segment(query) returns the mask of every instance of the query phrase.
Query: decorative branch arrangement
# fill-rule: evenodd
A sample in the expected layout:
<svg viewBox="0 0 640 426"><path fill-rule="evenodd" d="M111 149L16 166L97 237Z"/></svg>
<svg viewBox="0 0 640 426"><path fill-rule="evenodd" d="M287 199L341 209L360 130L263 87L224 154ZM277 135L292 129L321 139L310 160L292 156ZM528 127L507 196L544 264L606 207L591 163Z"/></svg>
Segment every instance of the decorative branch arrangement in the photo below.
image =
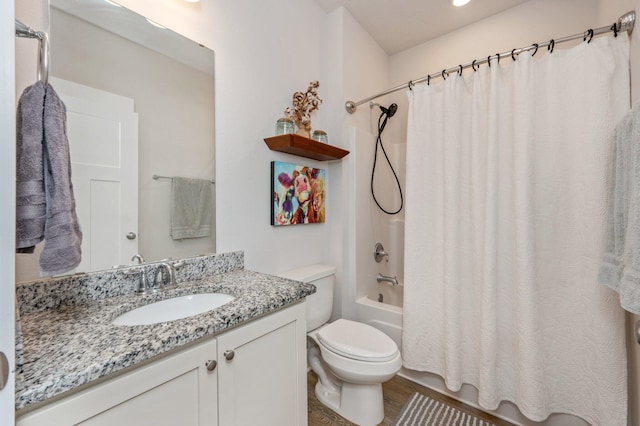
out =
<svg viewBox="0 0 640 426"><path fill-rule="evenodd" d="M320 84L318 81L311 81L306 92L294 92L292 100L293 108L287 107L284 112L288 118L292 119L298 128L297 134L307 137L310 137L311 125L311 113L319 108L320 103L322 103L322 99L318 95L317 91Z"/></svg>

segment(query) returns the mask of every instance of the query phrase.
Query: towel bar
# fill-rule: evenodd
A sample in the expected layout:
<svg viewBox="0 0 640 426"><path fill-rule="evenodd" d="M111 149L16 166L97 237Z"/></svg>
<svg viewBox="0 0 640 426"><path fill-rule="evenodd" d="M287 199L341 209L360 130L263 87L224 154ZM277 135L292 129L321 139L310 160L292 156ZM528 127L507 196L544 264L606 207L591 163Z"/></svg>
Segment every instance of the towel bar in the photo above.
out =
<svg viewBox="0 0 640 426"><path fill-rule="evenodd" d="M173 177L165 176L158 175L154 174L153 177L154 180L163 179L168 179L173 180ZM215 184L215 180L210 180L211 184Z"/></svg>
<svg viewBox="0 0 640 426"><path fill-rule="evenodd" d="M37 31L33 29L16 19L15 22L15 35L19 37L30 38L35 38L39 40L38 63L38 68L37 72L38 78L45 85L47 85L49 73L49 42L47 33L43 31Z"/></svg>

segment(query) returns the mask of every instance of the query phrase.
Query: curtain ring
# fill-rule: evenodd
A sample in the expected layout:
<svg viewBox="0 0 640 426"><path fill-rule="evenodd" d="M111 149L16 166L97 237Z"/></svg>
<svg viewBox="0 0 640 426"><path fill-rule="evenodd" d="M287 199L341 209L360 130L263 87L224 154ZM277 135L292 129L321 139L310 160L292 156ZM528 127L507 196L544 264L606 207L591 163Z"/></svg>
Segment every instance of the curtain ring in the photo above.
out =
<svg viewBox="0 0 640 426"><path fill-rule="evenodd" d="M498 53L496 54L498 63L499 64L501 58L500 53Z"/></svg>
<svg viewBox="0 0 640 426"><path fill-rule="evenodd" d="M458 75L461 76L462 76L463 68L464 67L460 64L459 66Z"/></svg>
<svg viewBox="0 0 640 426"><path fill-rule="evenodd" d="M553 39L552 38L549 42L548 48L548 52L552 54L555 46L555 40Z"/></svg>
<svg viewBox="0 0 640 426"><path fill-rule="evenodd" d="M583 41L587 41L587 43L590 43L593 37L594 33L593 29L590 29L586 31L583 38ZM588 36L588 41L587 39Z"/></svg>
<svg viewBox="0 0 640 426"><path fill-rule="evenodd" d="M532 57L535 56L536 52L537 53L539 45L536 43L535 43L531 46L535 46L535 49L533 53L532 52Z"/></svg>
<svg viewBox="0 0 640 426"><path fill-rule="evenodd" d="M615 21L612 26L610 28L611 32L612 30L614 34L614 37L617 37L618 35L618 29L617 24Z"/></svg>
<svg viewBox="0 0 640 426"><path fill-rule="evenodd" d="M516 55L515 57L514 53L517 49L514 48L511 52L511 56L513 61L516 61Z"/></svg>
<svg viewBox="0 0 640 426"><path fill-rule="evenodd" d="M446 69L443 69L441 74L444 81L445 79L446 81L445 73ZM448 72L447 75L448 77Z"/></svg>
<svg viewBox="0 0 640 426"><path fill-rule="evenodd" d="M490 62L491 56L488 56L487 59L487 63L489 67L491 67L491 63Z"/></svg>
<svg viewBox="0 0 640 426"><path fill-rule="evenodd" d="M431 77L429 74L427 77L427 83L428 87L430 85L430 81Z"/></svg>
<svg viewBox="0 0 640 426"><path fill-rule="evenodd" d="M473 60L471 65L474 72L478 71L477 70L475 67L475 65L477 61L475 59Z"/></svg>
<svg viewBox="0 0 640 426"><path fill-rule="evenodd" d="M411 92L413 89L414 84L413 81L409 81L408 83L408 87Z"/></svg>

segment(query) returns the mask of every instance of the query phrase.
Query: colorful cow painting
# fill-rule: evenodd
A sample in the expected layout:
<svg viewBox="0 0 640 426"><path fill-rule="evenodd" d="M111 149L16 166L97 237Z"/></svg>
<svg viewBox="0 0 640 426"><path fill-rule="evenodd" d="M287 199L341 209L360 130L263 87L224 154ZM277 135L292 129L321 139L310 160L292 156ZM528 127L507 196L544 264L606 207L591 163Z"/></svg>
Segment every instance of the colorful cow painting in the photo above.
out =
<svg viewBox="0 0 640 426"><path fill-rule="evenodd" d="M325 222L325 170L281 162L273 161L271 165L271 186L272 196L271 225L276 226Z"/></svg>

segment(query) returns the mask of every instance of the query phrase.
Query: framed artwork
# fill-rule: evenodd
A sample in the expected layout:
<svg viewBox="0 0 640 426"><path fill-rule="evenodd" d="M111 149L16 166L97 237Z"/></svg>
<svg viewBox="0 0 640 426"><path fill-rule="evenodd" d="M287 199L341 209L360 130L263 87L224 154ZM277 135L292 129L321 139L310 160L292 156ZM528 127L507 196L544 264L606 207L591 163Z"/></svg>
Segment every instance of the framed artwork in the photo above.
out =
<svg viewBox="0 0 640 426"><path fill-rule="evenodd" d="M315 223L325 223L325 183L326 175L325 170L283 162L271 161L271 191L272 195L271 214L271 226L280 226Z"/></svg>

